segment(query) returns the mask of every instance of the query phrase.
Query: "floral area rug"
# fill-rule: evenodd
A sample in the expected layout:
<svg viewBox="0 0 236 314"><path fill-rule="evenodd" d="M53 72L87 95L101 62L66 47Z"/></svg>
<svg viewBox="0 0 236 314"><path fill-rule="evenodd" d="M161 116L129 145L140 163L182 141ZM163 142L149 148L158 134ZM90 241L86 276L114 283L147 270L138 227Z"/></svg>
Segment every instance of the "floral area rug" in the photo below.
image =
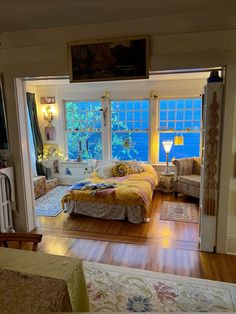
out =
<svg viewBox="0 0 236 314"><path fill-rule="evenodd" d="M69 187L70 186L57 186L42 196L36 199L35 202L35 206L36 216L56 216L63 210L61 204L61 200L63 196L67 191Z"/></svg>
<svg viewBox="0 0 236 314"><path fill-rule="evenodd" d="M90 308L91 312L220 312L232 312L236 311L236 284L232 284L220 282L173 275L124 267L88 262L84 262L84 269L90 301Z"/></svg>
<svg viewBox="0 0 236 314"><path fill-rule="evenodd" d="M183 222L198 223L199 221L198 208L196 204L192 203L174 202L164 201L161 208L160 213L161 211L160 218L162 220L166 220Z"/></svg>

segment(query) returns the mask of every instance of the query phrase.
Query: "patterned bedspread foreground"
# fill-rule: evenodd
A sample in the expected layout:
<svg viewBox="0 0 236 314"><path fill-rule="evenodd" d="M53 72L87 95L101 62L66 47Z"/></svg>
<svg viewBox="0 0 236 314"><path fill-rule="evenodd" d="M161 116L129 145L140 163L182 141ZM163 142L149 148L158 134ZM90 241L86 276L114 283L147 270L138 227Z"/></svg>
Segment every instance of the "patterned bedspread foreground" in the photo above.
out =
<svg viewBox="0 0 236 314"><path fill-rule="evenodd" d="M82 214L94 217L97 217L109 219L124 219L127 217L130 222L135 223L143 222L148 216L148 211L152 198L154 190L158 182L157 174L152 166L148 164L143 164L144 172L136 174L133 174L122 177L114 177L107 179L102 179L95 174L94 174L88 179L81 181L82 182L86 182L88 181L92 184L97 184L101 183L110 184L114 184L114 187L98 190L94 194L94 190L88 189L82 190L72 189L62 198L62 205L65 209L65 212Z"/></svg>

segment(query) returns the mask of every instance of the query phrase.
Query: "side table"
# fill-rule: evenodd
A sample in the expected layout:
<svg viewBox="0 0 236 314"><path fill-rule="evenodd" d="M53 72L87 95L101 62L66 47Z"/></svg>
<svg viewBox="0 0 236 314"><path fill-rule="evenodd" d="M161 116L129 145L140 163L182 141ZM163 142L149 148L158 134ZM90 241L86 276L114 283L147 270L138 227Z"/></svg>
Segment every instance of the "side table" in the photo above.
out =
<svg viewBox="0 0 236 314"><path fill-rule="evenodd" d="M174 192L174 188L175 174L173 173L166 174L162 173L160 177L160 186L162 190L162 192L167 193L172 193Z"/></svg>

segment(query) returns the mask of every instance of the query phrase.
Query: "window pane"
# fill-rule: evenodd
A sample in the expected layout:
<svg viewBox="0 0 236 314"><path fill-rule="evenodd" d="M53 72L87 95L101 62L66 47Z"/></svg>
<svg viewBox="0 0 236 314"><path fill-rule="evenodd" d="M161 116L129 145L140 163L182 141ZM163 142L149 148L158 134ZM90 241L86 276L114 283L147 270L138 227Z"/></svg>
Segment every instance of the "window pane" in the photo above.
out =
<svg viewBox="0 0 236 314"><path fill-rule="evenodd" d="M131 111L132 112L127 112L127 119L128 121L132 121L133 119L133 112Z"/></svg>
<svg viewBox="0 0 236 314"><path fill-rule="evenodd" d="M165 111L160 111L160 120L162 121L163 120L167 120L167 112Z"/></svg>
<svg viewBox="0 0 236 314"><path fill-rule="evenodd" d="M184 116L184 112L182 111L177 111L176 114L176 120L183 120Z"/></svg>
<svg viewBox="0 0 236 314"><path fill-rule="evenodd" d="M141 102L139 101L134 101L134 109L136 110L140 110L141 108Z"/></svg>
<svg viewBox="0 0 236 314"><path fill-rule="evenodd" d="M175 111L169 111L168 114L168 120L175 120Z"/></svg>
<svg viewBox="0 0 236 314"><path fill-rule="evenodd" d="M199 153L200 147L200 132L190 133L189 131L188 133L184 133L182 134L184 138L184 145L172 145L172 147L169 156L169 161L171 161L173 157L174 158L178 159L179 158L194 157L198 157L200 152ZM170 140L174 141L174 137L175 135L179 135L179 133L169 133L165 132L167 133L160 133L160 148L159 161L161 162L165 162L166 160L166 154L164 150L162 142L165 140Z"/></svg>
<svg viewBox="0 0 236 314"><path fill-rule="evenodd" d="M100 111L101 105L99 101L77 101L73 102L65 102L66 131L68 131L66 134L67 139L68 159L77 159L79 152L79 141L81 141L82 149L82 158L85 159L91 158L98 159L102 159L102 148L101 125L101 113Z"/></svg>
<svg viewBox="0 0 236 314"><path fill-rule="evenodd" d="M111 123L112 129L112 158L117 158L121 160L125 160L134 159L146 161L148 160L148 139L149 117L149 100L132 100L112 101L111 104L115 103L116 105L117 114L115 116L112 111L112 119ZM111 106L113 111L114 105Z"/></svg>
<svg viewBox="0 0 236 314"><path fill-rule="evenodd" d="M193 124L193 130L200 130L201 124L201 122L199 121L194 121Z"/></svg>
<svg viewBox="0 0 236 314"><path fill-rule="evenodd" d="M169 100L168 105L168 109L171 110L175 109L175 107L176 101L174 100Z"/></svg>
<svg viewBox="0 0 236 314"><path fill-rule="evenodd" d="M193 104L192 103L192 99L186 99L185 103L185 107L188 109L192 109Z"/></svg>
<svg viewBox="0 0 236 314"><path fill-rule="evenodd" d="M201 116L201 114L200 110L194 110L193 117L194 120L200 120Z"/></svg>
<svg viewBox="0 0 236 314"><path fill-rule="evenodd" d="M200 99L194 99L194 103L193 101L194 105L194 108L199 109L201 109L202 104L202 100Z"/></svg>
<svg viewBox="0 0 236 314"><path fill-rule="evenodd" d="M148 121L149 117L149 113L147 108L146 110L142 112L142 121Z"/></svg>
<svg viewBox="0 0 236 314"><path fill-rule="evenodd" d="M167 126L167 123L165 122L160 122L160 130L166 130Z"/></svg>
<svg viewBox="0 0 236 314"><path fill-rule="evenodd" d="M177 110L185 108L184 107L184 100L180 99L178 99L177 102Z"/></svg>
<svg viewBox="0 0 236 314"><path fill-rule="evenodd" d="M81 132L77 133L73 132L75 133L67 133L67 142L68 154L68 158L73 160L77 159L77 158L79 154L79 141L81 141L82 149L82 158L85 159L102 159L102 148L101 133L99 132L89 133ZM87 152L86 145L86 141L88 141L88 150Z"/></svg>
<svg viewBox="0 0 236 314"><path fill-rule="evenodd" d="M160 100L160 110L166 110L167 108L168 101L166 100Z"/></svg>
<svg viewBox="0 0 236 314"><path fill-rule="evenodd" d="M117 133L113 132L112 135L112 157L115 158L122 160L129 160L134 159L142 161L147 161L148 159L148 133L146 132L141 132L137 133L133 132L127 133L128 132L122 133Z"/></svg>
<svg viewBox="0 0 236 314"><path fill-rule="evenodd" d="M168 129L171 130L169 129L174 129L175 127L175 123L173 122L168 122Z"/></svg>
<svg viewBox="0 0 236 314"><path fill-rule="evenodd" d="M192 120L192 111L186 110L185 113L185 120Z"/></svg>
<svg viewBox="0 0 236 314"><path fill-rule="evenodd" d="M183 130L183 122L177 122L176 125L176 130Z"/></svg>
<svg viewBox="0 0 236 314"><path fill-rule="evenodd" d="M188 157L199 156L200 152L200 139L201 133L200 133L202 113L201 110L202 107L201 102L202 102L201 98L180 98L182 99L160 100L160 108L159 125L160 131L167 131L165 132L160 132L160 143L159 141L160 148L159 161L164 162L166 157L162 143L163 140L174 140L175 134L179 135L181 134L174 131L180 131L184 138L184 145L173 145L171 150L170 157L181 158ZM171 129L175 132L166 132Z"/></svg>

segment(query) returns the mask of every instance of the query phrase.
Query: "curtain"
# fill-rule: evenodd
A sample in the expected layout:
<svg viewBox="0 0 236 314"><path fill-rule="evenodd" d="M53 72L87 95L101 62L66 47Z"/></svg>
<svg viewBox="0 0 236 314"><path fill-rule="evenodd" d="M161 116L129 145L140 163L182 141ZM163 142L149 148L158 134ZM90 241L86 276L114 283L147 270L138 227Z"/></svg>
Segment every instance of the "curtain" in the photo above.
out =
<svg viewBox="0 0 236 314"><path fill-rule="evenodd" d="M30 152L31 166L32 174L33 176L37 176L36 162L35 149L33 139L32 129L31 126L29 112L28 108L27 107L27 122L29 133L29 144Z"/></svg>
<svg viewBox="0 0 236 314"><path fill-rule="evenodd" d="M36 166L37 174L40 175L45 175L42 164L38 161L39 156L43 157L43 143L41 133L39 127L37 115L37 111L35 98L35 94L27 92L26 94L27 98L27 103L30 121L31 128L32 132L34 146L36 162Z"/></svg>

